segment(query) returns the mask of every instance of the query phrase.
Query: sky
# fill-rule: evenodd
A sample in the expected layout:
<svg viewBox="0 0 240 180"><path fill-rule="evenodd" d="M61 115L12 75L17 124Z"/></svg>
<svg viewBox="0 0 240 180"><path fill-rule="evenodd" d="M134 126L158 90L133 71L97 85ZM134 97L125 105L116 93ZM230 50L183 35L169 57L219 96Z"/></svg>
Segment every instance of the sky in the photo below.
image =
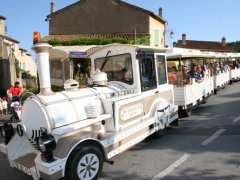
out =
<svg viewBox="0 0 240 180"><path fill-rule="evenodd" d="M127 2L144 8L154 12L157 14L159 7L163 7L163 17L168 21L167 31L168 33L167 38L168 44L181 38L182 33L187 33L187 39L201 40L220 41L223 36L227 37L227 41L233 41L240 40L240 15L239 10L240 4L240 0L124 0ZM41 32L42 36L48 35L48 22L44 21L50 10L49 4L51 0L0 0L0 15L5 16L7 19L8 36L15 38L21 42L21 47L30 50L32 43L32 32L37 31ZM55 9L58 10L79 0L55 0ZM175 34L171 40L169 34L172 30Z"/></svg>

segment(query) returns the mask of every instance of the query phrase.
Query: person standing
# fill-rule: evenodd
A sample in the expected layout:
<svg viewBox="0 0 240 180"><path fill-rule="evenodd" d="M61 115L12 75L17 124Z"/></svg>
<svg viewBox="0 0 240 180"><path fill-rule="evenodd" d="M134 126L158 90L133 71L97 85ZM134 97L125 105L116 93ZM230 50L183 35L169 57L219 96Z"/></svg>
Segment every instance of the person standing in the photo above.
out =
<svg viewBox="0 0 240 180"><path fill-rule="evenodd" d="M20 99L20 97L23 91L23 88L21 87L19 82L17 80L14 85L15 86L10 87L7 91L8 99L9 97L10 102L17 101L21 100Z"/></svg>
<svg viewBox="0 0 240 180"><path fill-rule="evenodd" d="M3 97L2 102L2 110L4 115L7 115L8 111L8 103L6 97Z"/></svg>

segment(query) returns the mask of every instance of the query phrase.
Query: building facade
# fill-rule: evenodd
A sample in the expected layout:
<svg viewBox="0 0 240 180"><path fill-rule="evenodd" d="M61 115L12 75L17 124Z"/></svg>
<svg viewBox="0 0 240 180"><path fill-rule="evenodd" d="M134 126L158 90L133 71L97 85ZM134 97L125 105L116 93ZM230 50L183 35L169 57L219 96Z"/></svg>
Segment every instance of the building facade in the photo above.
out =
<svg viewBox="0 0 240 180"><path fill-rule="evenodd" d="M18 68L26 72L27 72L33 76L36 76L36 66L32 56L25 50L19 47L19 41L16 40L6 35L6 26L5 24L6 18L2 16L0 16L0 95L4 95L6 91L6 90L9 86L14 84L14 82L18 80L21 82L21 74L17 71Z"/></svg>
<svg viewBox="0 0 240 180"><path fill-rule="evenodd" d="M153 46L164 47L165 43L165 26L166 22L162 16L162 9L160 8L158 16L154 13L139 7L132 5L120 0L81 0L73 4L50 14L47 18L49 22L49 36L44 38L47 40L55 39L64 40L73 40L85 37L124 37L128 38L145 37L143 36L150 37L150 45Z"/></svg>
<svg viewBox="0 0 240 180"><path fill-rule="evenodd" d="M215 41L204 41L192 40L188 40L186 34L182 34L182 39L177 41L177 42L172 45L175 47L182 48L193 49L197 49L203 51L223 52L233 52L234 50L228 45L227 44L226 39L224 36L219 42Z"/></svg>

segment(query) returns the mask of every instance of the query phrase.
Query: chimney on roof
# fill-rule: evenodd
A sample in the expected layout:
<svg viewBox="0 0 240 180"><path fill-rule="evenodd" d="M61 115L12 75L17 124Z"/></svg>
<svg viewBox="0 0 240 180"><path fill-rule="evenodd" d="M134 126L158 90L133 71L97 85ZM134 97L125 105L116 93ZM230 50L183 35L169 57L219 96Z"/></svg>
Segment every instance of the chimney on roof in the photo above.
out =
<svg viewBox="0 0 240 180"><path fill-rule="evenodd" d="M223 47L227 46L226 45L226 38L224 36L221 41Z"/></svg>
<svg viewBox="0 0 240 180"><path fill-rule="evenodd" d="M5 24L6 18L0 15L0 35L6 35L6 25Z"/></svg>
<svg viewBox="0 0 240 180"><path fill-rule="evenodd" d="M54 0L51 0L50 7L50 14L54 13L54 8L55 4L54 6Z"/></svg>
<svg viewBox="0 0 240 180"><path fill-rule="evenodd" d="M162 19L163 15L163 8L161 6L159 9L159 17L161 17Z"/></svg>
<svg viewBox="0 0 240 180"><path fill-rule="evenodd" d="M187 41L186 43L186 34L184 32L182 35L182 44L185 45L186 45Z"/></svg>

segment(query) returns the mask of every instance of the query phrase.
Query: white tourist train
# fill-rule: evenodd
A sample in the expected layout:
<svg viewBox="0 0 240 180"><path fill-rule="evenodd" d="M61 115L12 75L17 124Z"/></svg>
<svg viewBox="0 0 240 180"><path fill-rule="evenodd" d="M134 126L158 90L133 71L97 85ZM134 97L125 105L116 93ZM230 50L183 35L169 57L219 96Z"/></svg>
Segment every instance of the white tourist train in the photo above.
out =
<svg viewBox="0 0 240 180"><path fill-rule="evenodd" d="M179 115L182 117L191 115L191 110L197 105L202 103L206 103L206 99L212 94L214 93L216 94L219 89L223 88L231 82L236 81L240 79L240 53L229 53L207 52L203 52L199 50L177 48L173 48L168 50L167 56L168 68L168 75L169 83L174 85L174 94L175 104L179 106Z"/></svg>
<svg viewBox="0 0 240 180"><path fill-rule="evenodd" d="M16 124L9 123L1 127L1 135L5 140L5 144L0 145L1 151L5 153L10 163L11 167L16 168L33 177L33 179L59 179L63 177L74 180L96 179L102 171L104 161L113 164L111 158L139 143L149 136L172 125L178 126L178 108L174 103L174 96L173 85L168 84L166 64L166 49L160 49L156 48L127 45L109 45L96 47L87 53L81 51L69 52L72 57L79 58L83 60L90 60L91 67L93 68L91 86L79 89L79 81L71 80L67 80L64 84L65 90L60 92L53 92L51 89L49 65L49 50L53 53L50 57L54 55L54 48L47 44L39 43L32 48L36 51L37 57L37 62L40 84L40 94L30 96L24 103L21 111L20 122ZM77 65L81 70L81 65ZM83 77L79 74L80 79Z"/></svg>

